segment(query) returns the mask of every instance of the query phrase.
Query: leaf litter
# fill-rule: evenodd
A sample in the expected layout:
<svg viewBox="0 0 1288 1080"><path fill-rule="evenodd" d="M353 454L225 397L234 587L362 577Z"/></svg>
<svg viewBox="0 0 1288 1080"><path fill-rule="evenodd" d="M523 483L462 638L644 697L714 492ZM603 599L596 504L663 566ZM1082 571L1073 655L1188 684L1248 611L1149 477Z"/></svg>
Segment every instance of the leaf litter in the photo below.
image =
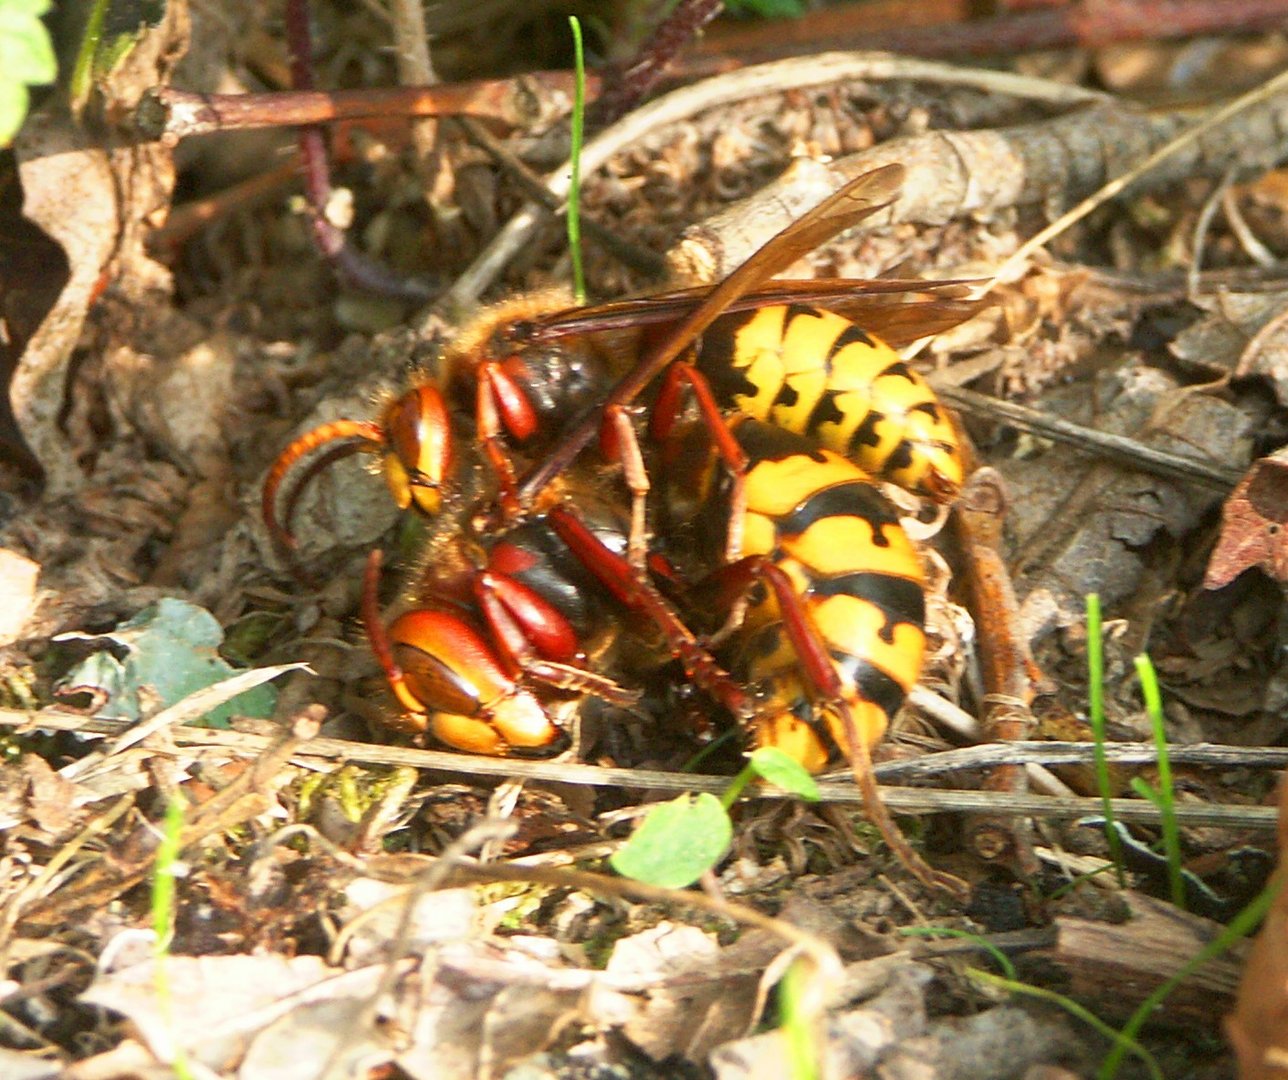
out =
<svg viewBox="0 0 1288 1080"><path fill-rule="evenodd" d="M90 745L24 732L0 795L6 829L0 871L8 963L5 1004L19 1046L64 1061L88 1056L109 1076L185 1058L219 1075L348 1075L395 1065L412 1076L501 1076L525 1063L550 1075L633 1067L639 1075L787 1076L785 1035L755 1030L770 1012L783 944L709 912L689 925L664 906L557 884L416 891L386 880L380 847L441 854L489 810L489 786L471 782L436 799L428 778L412 797L397 776L294 758L308 733L280 735L256 766L231 743L179 749L160 731L89 766ZM386 505L359 467L311 492L298 521L309 553L337 567L323 590L294 592L268 562L253 495L264 467L293 431L334 415L361 415L378 385L398 385L409 351L431 350L438 329L378 331L412 312L335 288L310 251L303 219L282 201L236 210L199 237L168 270L144 250L142 235L172 198L168 149L104 152L55 120L42 115L18 149L28 217L61 244L71 269L45 319L25 337L11 388L20 427L45 471L46 496L0 531L15 599L3 670L7 706L49 699L55 633L105 645L99 668L57 674L149 716L194 687L162 684L193 666L207 683L232 673L213 630L270 611L248 658L260 666L306 653L331 683L292 682L278 716L319 698L333 707L325 734L369 738L372 667L351 631L358 569L335 548L365 548L386 529ZM1209 230L1200 293L1187 295L1181 273L1208 192L1172 189L1112 207L1004 285L1006 304L930 351L943 375L1148 444L1237 468L1270 451L1283 387L1278 286L1246 272L1240 221L1276 247L1274 173L1231 196L1228 226ZM960 923L994 936L1059 928L1059 943L1031 935L1014 953L1063 968L1088 1003L1109 1006L1103 983L1114 957L1141 961L1121 978L1162 978L1210 928L1127 893L1121 937L1109 937L1091 885L1057 902L1013 882L1004 864L971 875L1015 886L1011 915L952 912L882 862L860 826L815 814L748 808L737 825L736 859L707 884L809 929L845 963L825 994L829 1074L994 1076L1059 1065L1084 1073L1104 1050L1075 1021L990 997L959 974L957 953L909 947L891 934L904 923ZM1125 659L1147 645L1165 676L1174 738L1240 744L1279 739L1281 597L1232 580L1245 566L1275 570L1276 509L1257 501L1234 562L1202 584L1219 497L1194 486L1117 468L974 416L970 431L1007 484L1020 613L1040 666L1064 684L1062 722L1080 710L1081 596L1094 588L1122 615L1110 644L1109 711L1122 731L1142 723ZM639 139L586 188L585 210L646 248L667 250L683 226L761 186L796 153L845 159L900 138L897 151L922 169L918 198L950 190L928 148L948 123L982 129L955 144L983 178L1009 175L977 163L999 130L1027 155L1047 132L1077 126L1054 109L958 85L870 76L855 88L804 89L728 102ZM812 259L825 273L864 274L903 262L989 273L1047 211L1083 195L1101 163L1084 154L1085 169L1024 172L1038 196L978 203L974 218L931 228L906 220ZM446 179L427 211L394 153L369 142L353 180L367 237L396 259L400 234L472 252L520 200L468 147L449 145ZM508 800L516 833L495 847L507 864L596 861L616 842L605 815L634 806L638 793L550 787ZM178 790L189 802L186 864L170 955L137 954L160 805ZM126 100L166 72L187 31L171 20L142 35L147 48L111 78L108 98ZM603 760L672 766L668 737L633 719L610 744L588 732ZM1187 780L1204 800L1257 803L1269 792L1264 776L1237 770ZM543 230L507 274L511 287L560 278L554 230ZM1204 1018L1181 995L1162 1018L1211 1028L1231 981L1189 986L1209 1007ZM983 695L960 655L925 673L968 708ZM949 742L920 714L883 753L908 755ZM605 293L641 287L639 279L593 250L589 267ZM1190 852L1219 861L1252 837L1191 833ZM945 822L934 818L922 840L937 857L966 865ZM268 700L227 707L233 737L270 709ZM140 614L153 603L205 626L194 636ZM1177 175L1218 177L1228 163L1217 151ZM1191 936L1164 946L1149 918L1185 927ZM370 27L320 5L324 29ZM549 168L538 138L520 134L513 145ZM78 958L53 969L42 942ZM160 966L169 969L170 1002L155 991ZM52 1017L85 1033L77 1051ZM1226 876L1233 898L1258 887Z"/></svg>

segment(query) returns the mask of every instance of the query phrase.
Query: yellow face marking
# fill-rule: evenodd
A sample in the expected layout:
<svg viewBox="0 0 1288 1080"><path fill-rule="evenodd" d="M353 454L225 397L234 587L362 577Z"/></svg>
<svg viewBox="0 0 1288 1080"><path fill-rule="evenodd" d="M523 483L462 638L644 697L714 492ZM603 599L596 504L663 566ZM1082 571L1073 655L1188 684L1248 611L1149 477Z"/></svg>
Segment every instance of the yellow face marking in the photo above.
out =
<svg viewBox="0 0 1288 1080"><path fill-rule="evenodd" d="M387 486L396 504L400 510L405 510L411 504L412 492L408 473L395 453L385 453L383 460L384 474Z"/></svg>

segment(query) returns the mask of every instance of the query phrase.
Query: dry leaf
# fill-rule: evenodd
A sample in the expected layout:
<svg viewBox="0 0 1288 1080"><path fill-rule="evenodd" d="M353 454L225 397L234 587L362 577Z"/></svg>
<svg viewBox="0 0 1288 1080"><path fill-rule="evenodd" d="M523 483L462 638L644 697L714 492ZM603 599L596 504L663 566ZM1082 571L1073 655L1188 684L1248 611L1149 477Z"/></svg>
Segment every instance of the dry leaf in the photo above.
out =
<svg viewBox="0 0 1288 1080"><path fill-rule="evenodd" d="M36 589L40 568L38 563L12 550L0 548L0 595L6 599L0 607L0 645L10 644L21 636L25 624L35 605Z"/></svg>
<svg viewBox="0 0 1288 1080"><path fill-rule="evenodd" d="M1280 868L1274 880L1279 885L1279 892L1261 930L1248 955L1233 1012L1226 1020L1226 1030L1238 1056L1241 1080L1285 1080L1288 1076L1288 891L1283 888L1283 867L1288 856L1288 785L1281 781L1278 838Z"/></svg>
<svg viewBox="0 0 1288 1080"><path fill-rule="evenodd" d="M1210 560L1204 582L1205 589L1222 588L1250 567L1260 567L1280 582L1288 582L1288 545L1283 534L1283 523L1288 520L1288 452L1281 451L1255 461L1224 505L1220 535Z"/></svg>

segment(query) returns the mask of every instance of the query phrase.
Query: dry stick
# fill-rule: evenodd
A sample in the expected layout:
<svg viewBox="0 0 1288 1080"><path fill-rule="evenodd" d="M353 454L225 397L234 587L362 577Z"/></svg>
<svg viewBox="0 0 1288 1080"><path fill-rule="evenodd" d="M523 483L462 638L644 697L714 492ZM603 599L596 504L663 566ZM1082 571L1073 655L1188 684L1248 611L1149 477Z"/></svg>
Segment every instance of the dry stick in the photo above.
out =
<svg viewBox="0 0 1288 1080"><path fill-rule="evenodd" d="M1073 446L1132 468L1170 479L1199 485L1226 495L1242 477L1242 471L1156 449L1133 439L1096 430L1029 408L976 392L946 384L932 375L931 382L939 398L970 413L1004 422L1025 431Z"/></svg>
<svg viewBox="0 0 1288 1080"><path fill-rule="evenodd" d="M1025 639L1018 633L1018 605L1010 575L1001 551L1006 498L1002 478L995 470L986 467L973 472L953 510L949 524L961 558L966 602L978 631L978 658L984 693L983 737L988 742L1026 740L1036 726L1030 709L1037 670ZM1032 824L1025 820L983 815L968 820L963 831L975 853L988 862L1005 862L1028 876L1038 873L1039 865L1033 850ZM1028 790L1026 769L1013 763L996 767L984 778L983 789L1021 794Z"/></svg>
<svg viewBox="0 0 1288 1080"><path fill-rule="evenodd" d="M134 805L134 794L125 794L104 811L91 819L77 834L61 845L48 862L28 884L13 893L0 916L0 956L8 970L7 952L14 928L18 925L27 909L39 903L56 877L89 841L104 833Z"/></svg>
<svg viewBox="0 0 1288 1080"><path fill-rule="evenodd" d="M833 53L748 68L675 91L640 107L594 137L582 150L583 176L604 165L613 155L647 137L650 131L688 119L699 112L751 97L852 79L912 79L947 85L966 85L1016 97L1068 106L1109 99L1089 91L1007 73L965 70L944 64L869 53ZM543 220L542 208L530 203L517 212L442 299L447 310L471 310L513 257L525 248ZM569 167L567 163L552 172L545 186L561 204L568 193ZM787 221L764 232L762 239L782 229Z"/></svg>
<svg viewBox="0 0 1288 1080"><path fill-rule="evenodd" d="M666 792L702 791L721 792L729 785L727 777L466 755L452 752L377 745L316 737L292 752L299 761L403 766L484 778L505 778ZM882 786L882 797L893 810L909 813L972 811L1067 818L1098 814L1102 805L1098 798L1061 798L968 791L947 791ZM1092 760L1093 744L1035 742L973 747L927 755L912 761L875 764L875 778L926 778L961 769L986 768L1005 763L1087 764ZM257 757L278 742L272 735L178 726L169 733L176 746L220 756ZM1217 766L1281 768L1288 765L1288 747L1224 747L1202 744L1169 748L1173 763ZM116 735L130 728L132 721L86 717L56 709L35 713L0 708L0 726ZM1217 804L1175 808L1181 824L1273 829L1276 820L1273 808ZM1157 760L1153 744L1108 744L1107 759L1114 764L1148 764ZM1120 819L1158 824L1158 808L1143 800L1115 799L1114 810ZM861 795L850 782L822 779L819 786L823 800L850 805L861 802ZM756 789L757 798L794 798L773 788ZM281 729L267 722L254 725L274 733Z"/></svg>
<svg viewBox="0 0 1288 1080"><path fill-rule="evenodd" d="M210 836L242 825L268 810L269 803L265 793L302 746L317 733L326 710L313 704L294 716L290 729L273 738L265 739L251 768L242 773L225 788L191 809L180 836L182 849ZM103 906L149 876L153 866L157 836L152 831L136 842L133 837L127 838L115 860L98 862L61 890L32 900L18 916L17 925L47 928L63 923L78 911Z"/></svg>
<svg viewBox="0 0 1288 1080"><path fill-rule="evenodd" d="M1090 212L1120 193L1130 184L1166 161L1182 158L1183 153L1219 128L1236 115L1268 101L1288 87L1288 70L1266 81L1257 88L1236 98L1170 139L1137 165L1106 183L1097 191L1026 242L1002 264L994 276L993 281L1007 280L1010 273L1018 272L1032 254ZM1231 145L1224 152L1232 156L1222 171L1236 165L1250 167L1259 148ZM1274 149L1275 161L1281 160L1288 148L1280 145ZM1283 118L1281 114L1278 119L1281 145L1283 141ZM1284 103L1279 104L1280 113L1284 108Z"/></svg>
<svg viewBox="0 0 1288 1080"><path fill-rule="evenodd" d="M439 81L431 63L428 36L425 29L423 3L419 0L392 0L390 7L395 38L395 61L400 83L414 85L435 85ZM411 137L422 181L434 171L431 164L436 155L437 121L431 118L423 118L412 125Z"/></svg>
<svg viewBox="0 0 1288 1080"><path fill-rule="evenodd" d="M1267 167L1288 157L1288 94L1267 95L1258 107L1247 108L1238 127L1222 126L1233 110L1216 111L1197 129L1191 113L1144 113L1112 101L1047 120L998 130L962 131L941 130L895 139L819 166L814 184L834 190L860 174L890 162L901 162L908 172L899 201L869 222L872 228L906 221L938 226L967 215L983 221L1020 205L1050 206L1105 190L1105 185L1145 160L1156 161L1138 183L1155 187L1199 176L1219 177L1234 165L1241 170ZM723 277L778 228L800 214L801 202L816 202L817 191L798 192L793 177L787 175L689 231L673 249L672 262L683 272L690 261L706 259L713 277ZM1019 274L1037 237L1006 262L993 279ZM737 225L747 220L757 225L745 240L738 236Z"/></svg>
<svg viewBox="0 0 1288 1080"><path fill-rule="evenodd" d="M328 91L308 90L238 94L201 94L170 87L156 88L143 98L134 118L135 130L142 138L159 139L171 144L188 137L225 131L331 123L364 119L464 115L497 121L515 129L546 125L568 112L573 79L565 72L537 72L511 79L445 84Z"/></svg>
<svg viewBox="0 0 1288 1080"><path fill-rule="evenodd" d="M466 883L488 883L498 881L543 884L558 888L571 888L594 895L620 897L648 904L689 907L741 924L770 932L811 959L826 988L836 987L841 971L839 958L830 944L809 931L783 920L765 914L747 905L699 892L674 890L628 879L557 867L489 863L485 865L457 862L439 887L449 887ZM820 996L820 1004L824 1004L825 994Z"/></svg>
<svg viewBox="0 0 1288 1080"><path fill-rule="evenodd" d="M428 283L395 273L383 265L365 256L351 244L345 232L330 221L326 215L332 193L327 145L324 129L317 125L303 125L298 128L297 138L304 174L304 186L311 210L309 217L315 245L341 278L367 291L404 300L425 301L433 294ZM313 91L312 48L306 0L287 0L284 11L287 40L291 55L292 82L298 90Z"/></svg>

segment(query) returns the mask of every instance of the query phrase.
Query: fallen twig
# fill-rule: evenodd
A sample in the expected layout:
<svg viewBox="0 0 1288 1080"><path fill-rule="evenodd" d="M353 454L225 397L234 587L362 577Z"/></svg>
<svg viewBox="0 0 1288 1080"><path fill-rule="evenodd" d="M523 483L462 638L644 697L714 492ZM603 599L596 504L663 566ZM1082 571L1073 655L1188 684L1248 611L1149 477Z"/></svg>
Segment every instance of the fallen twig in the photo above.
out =
<svg viewBox="0 0 1288 1080"><path fill-rule="evenodd" d="M414 86L382 87L328 91L305 89L277 92L234 94L202 94L169 87L157 87L142 100L135 118L135 132L144 138L160 140L172 145L187 137L237 130L323 124L369 118L467 116L500 122L512 128L544 127L566 113L571 101L572 77L566 72L538 72L510 79ZM588 96L598 92L598 78L588 78Z"/></svg>
<svg viewBox="0 0 1288 1080"><path fill-rule="evenodd" d="M1088 453L1093 453L1128 467L1167 478L1195 484L1226 494L1238 483L1243 474L1240 470L1225 468L1197 458L1191 458L1156 449L1134 439L1093 429L1014 403L948 384L945 378L932 375L930 380L938 396L946 402L973 414L1006 423L1025 431L1073 446Z"/></svg>
<svg viewBox="0 0 1288 1080"><path fill-rule="evenodd" d="M483 778L522 777L526 780L660 791L725 791L728 777L595 766L553 761L528 761L317 738L293 751L292 759L336 764L397 765ZM1062 798L977 791L954 791L883 786L880 793L889 808L900 813L953 812L967 811L1072 819L1101 813L1102 802L1093 798ZM1093 743L1015 742L941 752L911 761L878 763L873 770L879 780L924 778L964 769L979 769L1007 763L1086 764L1092 760ZM1199 745L1170 747L1170 758L1174 764L1282 768L1288 765L1288 748ZM180 726L170 729L175 746L255 758L277 742L271 735ZM130 726L130 721L85 717L55 709L36 713L0 708L0 726L117 735ZM1274 829L1275 810L1259 806L1216 804L1178 806L1175 812L1181 824ZM1105 749L1110 763L1147 764L1157 760L1153 744L1110 744ZM1112 806L1120 820L1158 823L1158 810L1145 800L1115 799ZM860 804L860 794L850 781L823 780L819 785L822 800L844 804ZM756 797L775 799L789 797L774 789L756 789ZM279 730L265 721L265 730Z"/></svg>

